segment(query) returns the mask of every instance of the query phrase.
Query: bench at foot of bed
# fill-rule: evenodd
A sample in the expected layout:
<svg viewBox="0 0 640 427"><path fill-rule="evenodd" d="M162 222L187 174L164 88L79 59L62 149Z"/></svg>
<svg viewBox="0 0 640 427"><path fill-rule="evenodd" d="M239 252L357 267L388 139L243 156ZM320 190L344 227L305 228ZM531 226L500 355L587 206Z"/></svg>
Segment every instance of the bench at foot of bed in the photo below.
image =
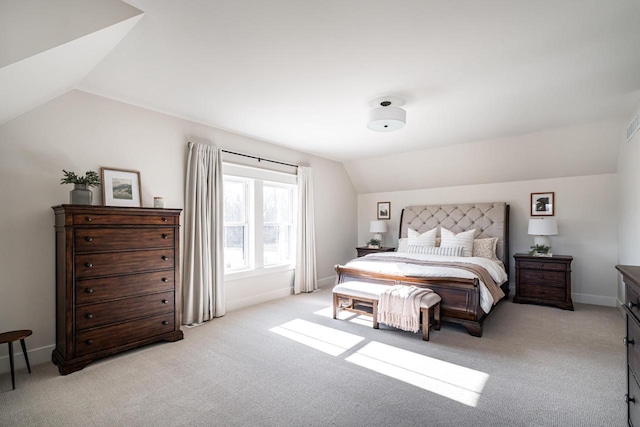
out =
<svg viewBox="0 0 640 427"><path fill-rule="evenodd" d="M337 284L333 289L333 318L336 319L338 309L343 309L362 314L371 314L373 318L373 329L379 329L377 317L378 317L377 308L380 295L388 289L389 285L384 285L354 281ZM420 311L421 311L422 335L423 340L428 341L430 327L433 326L435 330L440 330L440 296L433 292L423 295L421 300ZM367 311L366 308L371 308L371 312Z"/></svg>

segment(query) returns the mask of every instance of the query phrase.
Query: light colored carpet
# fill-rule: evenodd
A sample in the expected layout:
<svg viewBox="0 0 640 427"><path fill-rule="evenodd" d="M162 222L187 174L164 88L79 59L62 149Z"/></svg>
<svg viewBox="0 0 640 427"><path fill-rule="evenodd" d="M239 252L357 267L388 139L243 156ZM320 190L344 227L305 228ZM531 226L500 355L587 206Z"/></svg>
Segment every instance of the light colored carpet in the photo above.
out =
<svg viewBox="0 0 640 427"><path fill-rule="evenodd" d="M61 377L52 363L35 366L30 376L25 369L17 372L17 390L11 391L10 374L0 375L0 426L182 426L428 426L626 426L626 406L623 400L626 388L623 318L617 309L577 304L575 313L542 306L501 303L486 323L483 338L470 337L461 327L445 323L440 331L432 331L430 342L423 342L420 335L382 327L374 331L369 320L352 317L334 321L330 316L331 290L326 288L320 292L289 297L237 311L195 328L185 329L185 339L175 343L159 343L95 362L81 371Z"/></svg>

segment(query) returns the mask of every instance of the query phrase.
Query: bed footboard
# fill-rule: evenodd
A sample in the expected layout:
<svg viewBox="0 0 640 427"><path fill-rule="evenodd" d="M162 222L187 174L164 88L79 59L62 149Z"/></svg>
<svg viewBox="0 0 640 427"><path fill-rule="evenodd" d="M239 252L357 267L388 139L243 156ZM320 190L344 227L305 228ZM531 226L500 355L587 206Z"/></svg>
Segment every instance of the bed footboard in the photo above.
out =
<svg viewBox="0 0 640 427"><path fill-rule="evenodd" d="M478 279L442 278L434 278L399 276L368 272L339 265L336 265L336 284L351 281L363 281L373 283L389 285L412 285L431 289L441 297L441 320L463 325L472 336L481 337L483 330L483 324L487 315L480 306L480 288Z"/></svg>

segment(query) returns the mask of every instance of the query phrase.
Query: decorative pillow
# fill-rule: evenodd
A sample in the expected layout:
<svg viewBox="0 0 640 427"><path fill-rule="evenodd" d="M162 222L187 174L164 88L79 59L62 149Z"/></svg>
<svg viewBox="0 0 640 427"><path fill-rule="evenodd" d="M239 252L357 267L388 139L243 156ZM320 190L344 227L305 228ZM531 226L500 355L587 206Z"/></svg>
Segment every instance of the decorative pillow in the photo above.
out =
<svg viewBox="0 0 640 427"><path fill-rule="evenodd" d="M463 246L463 255L461 256L471 257L473 253L473 242L475 233L475 229L463 232L456 234L445 228L441 226L441 236L442 238L440 247L454 247Z"/></svg>
<svg viewBox="0 0 640 427"><path fill-rule="evenodd" d="M462 256L463 249L464 248L460 246L456 247L438 247L426 246L408 245L407 251L408 253L423 254L441 255L448 256Z"/></svg>
<svg viewBox="0 0 640 427"><path fill-rule="evenodd" d="M498 241L498 237L494 237L492 238L474 239L473 244L473 257L483 257L494 261L498 260L496 253L496 249Z"/></svg>
<svg viewBox="0 0 640 427"><path fill-rule="evenodd" d="M396 252L407 252L408 246L408 238L400 238L398 242L398 246Z"/></svg>
<svg viewBox="0 0 640 427"><path fill-rule="evenodd" d="M408 245L412 245L427 246L435 247L437 227L432 229L421 234L414 230L409 228L408 231Z"/></svg>

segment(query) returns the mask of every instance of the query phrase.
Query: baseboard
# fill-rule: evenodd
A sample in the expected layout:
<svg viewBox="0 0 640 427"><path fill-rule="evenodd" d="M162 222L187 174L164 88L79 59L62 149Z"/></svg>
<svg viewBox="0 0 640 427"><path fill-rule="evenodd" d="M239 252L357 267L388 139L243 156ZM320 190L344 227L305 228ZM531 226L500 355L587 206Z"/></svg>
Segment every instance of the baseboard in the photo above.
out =
<svg viewBox="0 0 640 427"><path fill-rule="evenodd" d="M243 298L236 300L226 302L226 310L227 312L247 307L272 300L289 296L293 294L293 290L292 287L285 287L268 292L256 294Z"/></svg>
<svg viewBox="0 0 640 427"><path fill-rule="evenodd" d="M33 369L34 366L48 362L51 363L51 356L52 352L55 348L55 345L51 345L35 349L29 348L29 340L25 339L30 365ZM26 364L19 341L14 343L14 356L15 370L17 371L22 369L26 369ZM9 373L10 371L10 366L9 355L0 357L0 374Z"/></svg>
<svg viewBox="0 0 640 427"><path fill-rule="evenodd" d="M336 277L335 276L331 276L322 279L318 279L317 282L318 288L322 288L331 287L335 284Z"/></svg>
<svg viewBox="0 0 640 427"><path fill-rule="evenodd" d="M618 302L617 297L607 297L595 295L572 293L572 299L574 303L580 303L596 305L614 307L618 306Z"/></svg>

